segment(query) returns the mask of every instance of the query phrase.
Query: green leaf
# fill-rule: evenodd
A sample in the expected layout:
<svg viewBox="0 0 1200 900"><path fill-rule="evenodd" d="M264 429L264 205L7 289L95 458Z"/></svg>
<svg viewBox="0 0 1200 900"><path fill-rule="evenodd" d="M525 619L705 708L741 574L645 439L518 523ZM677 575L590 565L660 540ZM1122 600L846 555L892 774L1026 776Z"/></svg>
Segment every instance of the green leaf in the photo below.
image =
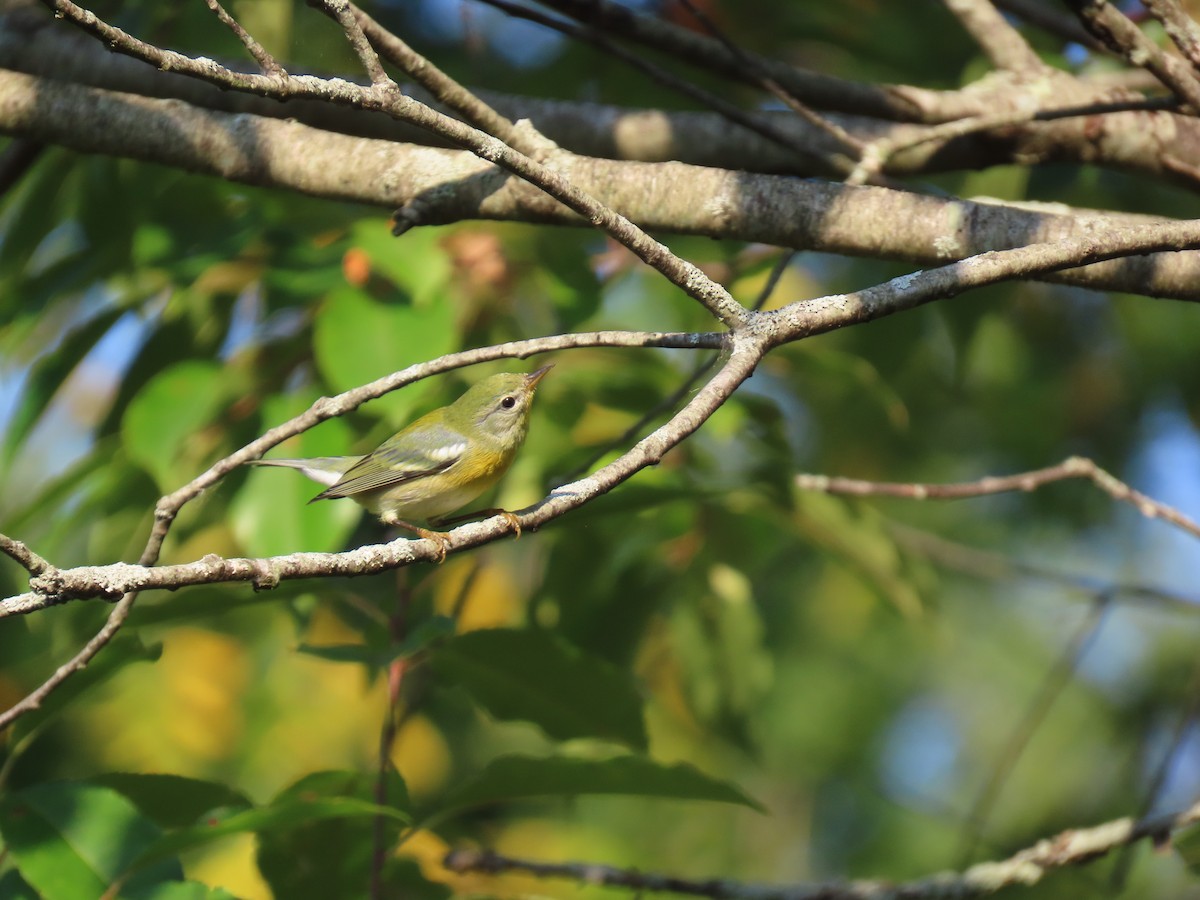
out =
<svg viewBox="0 0 1200 900"><path fill-rule="evenodd" d="M230 835L251 832L261 834L284 831L328 820L384 818L394 823L408 824L412 818L398 806L382 805L346 793L361 786L363 779L354 773L331 772L312 775L283 792L270 805L251 809L215 810L202 823L173 831L161 837L134 862L132 868L136 869ZM406 806L408 798L398 774L394 775L389 797Z"/></svg>
<svg viewBox="0 0 1200 900"><path fill-rule="evenodd" d="M373 816L305 821L259 833L258 868L277 897L312 897L324 900L359 900L371 874L374 822ZM295 802L299 798L333 794L354 796L363 804L374 792L374 778L354 772L324 772L305 777L279 795L275 803ZM407 790L399 774L392 770L389 774L387 797L394 807L408 807ZM402 818L390 817L383 820L385 843L390 847L397 839ZM386 896L402 897L415 896L401 889L385 868Z"/></svg>
<svg viewBox="0 0 1200 900"><path fill-rule="evenodd" d="M116 790L135 804L140 812L164 828L175 828L192 825L202 814L218 808L238 809L250 807L251 803L243 794L221 783L168 774L108 773L93 779L96 783Z"/></svg>
<svg viewBox="0 0 1200 900"><path fill-rule="evenodd" d="M380 816L408 824L409 816L397 809L350 797L317 797L310 799L291 799L256 809L216 812L203 824L174 831L162 837L133 863L138 868L231 835L252 832L258 833L290 828L323 820Z"/></svg>
<svg viewBox="0 0 1200 900"><path fill-rule="evenodd" d="M664 764L639 756L622 756L599 760L562 757L544 757L504 756L494 760L478 775L449 796L437 817L449 811L535 797L608 794L712 801L741 805L766 813L765 808L731 783L710 777L686 763Z"/></svg>
<svg viewBox="0 0 1200 900"><path fill-rule="evenodd" d="M494 629L470 632L454 638L435 650L432 661L435 672L465 688L496 719L535 722L551 737L561 740L590 737L617 741L641 750L647 746L641 699L630 675L597 657L586 654L545 630Z"/></svg>
<svg viewBox="0 0 1200 900"><path fill-rule="evenodd" d="M34 891L15 869L10 869L0 876L0 896L9 900L40 900Z"/></svg>
<svg viewBox="0 0 1200 900"><path fill-rule="evenodd" d="M95 345L126 311L118 309L104 311L82 323L65 336L61 344L52 351L38 359L31 369L26 383L21 390L20 404L6 426L3 449L7 457L19 446L49 406L57 391Z"/></svg>
<svg viewBox="0 0 1200 900"><path fill-rule="evenodd" d="M412 297L418 307L433 302L444 302L438 295L442 293L450 278L451 268L449 257L441 245L443 236L438 229L412 229L398 239L392 235L388 224L378 219L365 219L355 224L351 236L352 242L369 256L372 268L385 276Z"/></svg>
<svg viewBox="0 0 1200 900"><path fill-rule="evenodd" d="M227 396L227 380L224 369L216 362L189 360L170 367L156 375L131 401L122 421L122 437L129 455L153 475L162 491L170 491L185 479L176 465L179 457L197 431L209 424L223 406Z"/></svg>
<svg viewBox="0 0 1200 900"><path fill-rule="evenodd" d="M435 616L419 624L406 639L397 645L374 646L366 644L311 645L303 643L297 647L297 652L333 662L350 662L363 664L373 667L381 667L397 659L414 655L440 639L454 633L454 620L444 616Z"/></svg>
<svg viewBox="0 0 1200 900"><path fill-rule="evenodd" d="M314 330L315 357L321 374L333 389L340 392L366 384L414 362L436 358L455 349L457 342L453 307L443 300L418 307L405 298L387 305L346 284L328 296L319 311ZM386 418L395 423L407 421L418 393L408 390L391 393L372 403L371 408L383 410Z"/></svg>
<svg viewBox="0 0 1200 900"><path fill-rule="evenodd" d="M189 881L187 882L166 882L140 889L123 890L120 896L124 900L238 900L237 896L222 888L214 888L202 883Z"/></svg>
<svg viewBox="0 0 1200 900"><path fill-rule="evenodd" d="M92 900L105 891L138 855L162 835L158 827L142 816L131 802L112 789L83 783L44 783L15 793L0 800L0 834L22 877L46 900ZM165 860L141 872L127 883L130 889L182 878L182 870L176 861Z"/></svg>
<svg viewBox="0 0 1200 900"><path fill-rule="evenodd" d="M1172 840L1172 845L1190 871L1195 875L1200 875L1200 826L1192 826L1177 833Z"/></svg>

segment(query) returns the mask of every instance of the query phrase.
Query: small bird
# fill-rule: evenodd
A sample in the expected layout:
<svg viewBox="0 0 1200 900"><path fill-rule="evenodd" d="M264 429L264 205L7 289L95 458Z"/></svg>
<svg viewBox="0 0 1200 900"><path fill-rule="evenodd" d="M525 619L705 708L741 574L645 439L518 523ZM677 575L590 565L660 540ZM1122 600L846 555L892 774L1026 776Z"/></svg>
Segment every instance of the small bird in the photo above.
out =
<svg viewBox="0 0 1200 900"><path fill-rule="evenodd" d="M408 520L421 519L438 525L441 518L463 507L497 483L510 467L527 434L532 400L537 386L553 365L547 365L529 374L509 373L493 375L476 383L454 402L420 417L365 456L251 460L250 464L293 468L327 488L310 501L350 497L389 525L400 526L441 544L443 560L449 543L446 533L424 529ZM515 516L502 510L480 511L505 515L519 537L521 530Z"/></svg>

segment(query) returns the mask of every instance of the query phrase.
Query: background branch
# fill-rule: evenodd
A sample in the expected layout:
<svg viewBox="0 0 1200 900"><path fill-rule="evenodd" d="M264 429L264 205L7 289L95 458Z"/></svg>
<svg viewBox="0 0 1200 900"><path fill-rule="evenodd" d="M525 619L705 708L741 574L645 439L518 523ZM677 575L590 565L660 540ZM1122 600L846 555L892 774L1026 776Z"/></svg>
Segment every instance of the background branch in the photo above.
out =
<svg viewBox="0 0 1200 900"><path fill-rule="evenodd" d="M618 868L594 863L545 863L463 848L452 851L443 862L446 868L455 873L478 872L495 875L514 871L549 878L564 878L588 884L630 888L641 891L680 893L723 900L879 900L884 897L908 900L934 900L989 895L1007 887L1035 885L1052 870L1085 864L1121 848L1148 838L1156 842L1167 841L1172 833L1200 821L1200 803L1176 814L1144 820L1118 819L1094 827L1066 830L1006 859L977 864L961 872L949 872L899 884L877 881L845 882L792 885L741 884L724 878L701 881Z"/></svg>

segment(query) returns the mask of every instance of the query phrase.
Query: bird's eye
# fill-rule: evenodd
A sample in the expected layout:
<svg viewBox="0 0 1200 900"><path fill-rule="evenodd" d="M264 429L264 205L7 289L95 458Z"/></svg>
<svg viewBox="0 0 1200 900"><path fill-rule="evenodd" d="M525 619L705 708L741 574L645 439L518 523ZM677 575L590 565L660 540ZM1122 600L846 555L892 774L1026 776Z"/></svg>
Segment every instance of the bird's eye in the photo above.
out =
<svg viewBox="0 0 1200 900"><path fill-rule="evenodd" d="M516 404L516 399L511 396L505 396L501 401L501 406L505 409L512 409Z"/></svg>

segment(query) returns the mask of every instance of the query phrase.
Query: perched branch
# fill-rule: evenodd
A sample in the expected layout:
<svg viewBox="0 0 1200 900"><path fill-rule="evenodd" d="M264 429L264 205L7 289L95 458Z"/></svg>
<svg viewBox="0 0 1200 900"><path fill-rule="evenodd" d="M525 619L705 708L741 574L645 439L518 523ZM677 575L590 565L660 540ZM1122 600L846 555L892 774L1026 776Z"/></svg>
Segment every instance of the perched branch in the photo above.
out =
<svg viewBox="0 0 1200 900"><path fill-rule="evenodd" d="M544 863L466 849L453 850L442 863L450 872L497 874L516 872L542 877L565 878L585 884L627 888L639 891L671 892L723 900L947 900L991 894L1011 886L1037 884L1049 871L1083 864L1145 839L1163 843L1179 830L1200 821L1200 802L1179 813L1140 821L1124 817L1095 827L1063 831L1003 860L976 864L961 872L947 872L908 882L860 881L789 885L744 884L725 879L693 880L592 863Z"/></svg>
<svg viewBox="0 0 1200 900"><path fill-rule="evenodd" d="M636 12L611 0L547 0L542 4L604 32L664 52L706 71L751 84L757 84L756 76L747 70L742 56L732 52L718 40ZM799 69L765 57L754 56L756 65L798 98L819 108L858 112L898 120L911 120L920 116L920 110L902 92L883 87L847 81Z"/></svg>
<svg viewBox="0 0 1200 900"><path fill-rule="evenodd" d="M100 567L96 580L84 585L86 595L111 598L116 591L140 584L135 574L150 573L179 509L238 465L265 452L279 442L333 416L342 414L373 398L418 379L474 363L579 346L628 346L721 347L728 338L719 334L669 334L602 332L591 335L575 334L517 342L455 354L404 370L333 398L319 400L307 412L282 425L218 463L179 490L158 500L154 524L137 566ZM77 653L27 696L0 715L0 732L23 715L35 709L73 674L82 669L109 643L126 621L139 594L130 590L115 604L104 626ZM668 434L682 439L699 427L704 417L695 411L699 394L684 412L605 469L619 472L623 463L640 468L657 461L670 447L661 443ZM599 472L587 483L558 489L565 496L546 499L526 521L531 528L553 517L557 506L566 511L577 496L579 504L608 489ZM216 562L221 571L264 587L273 584L276 574L260 560ZM60 603L65 597L34 593L20 595L0 603L5 615L23 614ZM420 558L407 542L396 541L384 548L394 566ZM478 532L479 525L467 525L454 531L462 542L487 540L486 532ZM731 392L749 372L735 367L740 376L722 378L722 388ZM205 580L207 562L202 559L187 576ZM379 564L369 547L362 565ZM314 561L303 558L294 564L302 567ZM705 386L708 391L721 375ZM72 584L70 574L64 584ZM732 356L725 369L733 365Z"/></svg>

